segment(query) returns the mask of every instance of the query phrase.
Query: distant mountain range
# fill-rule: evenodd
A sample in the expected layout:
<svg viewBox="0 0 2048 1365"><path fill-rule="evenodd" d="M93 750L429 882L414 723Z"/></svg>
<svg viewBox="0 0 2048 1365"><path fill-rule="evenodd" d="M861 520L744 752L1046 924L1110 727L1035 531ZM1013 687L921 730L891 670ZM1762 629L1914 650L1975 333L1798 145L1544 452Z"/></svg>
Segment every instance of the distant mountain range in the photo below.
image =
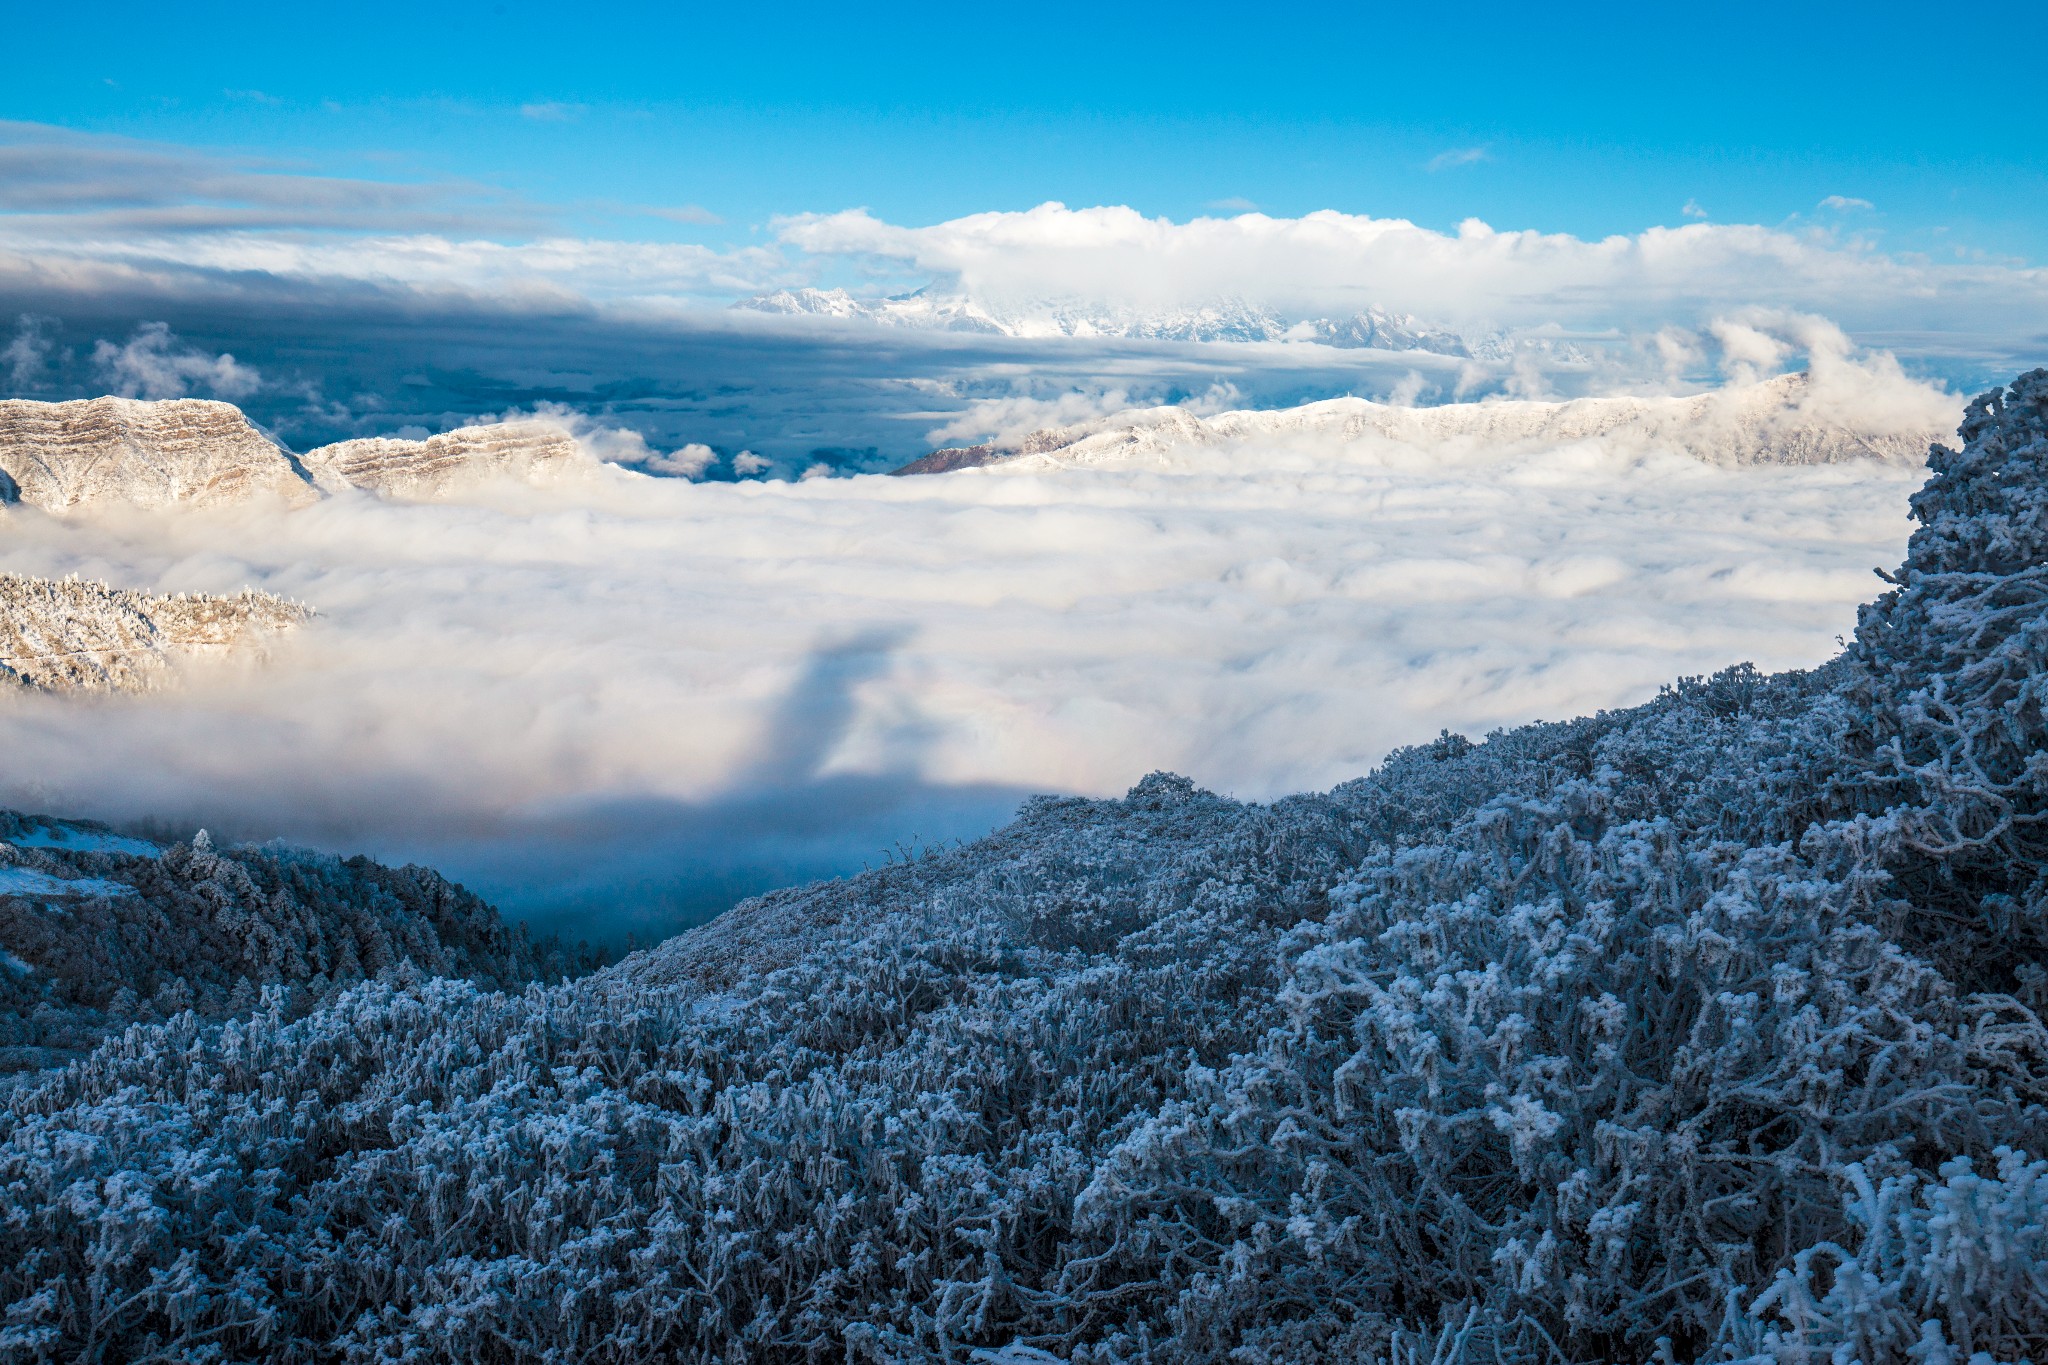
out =
<svg viewBox="0 0 2048 1365"><path fill-rule="evenodd" d="M1239 300L1154 311L1051 302L1012 308L989 305L963 294L930 288L882 299L859 299L842 289L799 288L760 295L733 304L736 309L774 314L825 317L908 328L1019 337L1096 337L1205 342L1311 342L1334 347L1484 358L1505 351L1505 337L1470 338L1411 316L1373 308L1343 318L1292 314Z"/></svg>
<svg viewBox="0 0 2048 1365"><path fill-rule="evenodd" d="M1197 448L1226 446L1247 441L1348 443L1373 440L1439 448L1459 444L1504 450L1600 439L1633 448L1670 450L1715 465L1829 464L1866 458L1895 463L1917 463L1954 418L1945 406L1931 401L1923 412L1860 407L1830 392L1817 395L1810 376L1800 373L1689 397L1599 397L1557 402L1499 400L1409 408L1347 396L1280 410L1231 411L1204 418L1181 407L1136 408L1070 426L1041 429L1016 438L936 451L893 472L900 474L933 474L988 465L1033 469L1172 461Z"/></svg>

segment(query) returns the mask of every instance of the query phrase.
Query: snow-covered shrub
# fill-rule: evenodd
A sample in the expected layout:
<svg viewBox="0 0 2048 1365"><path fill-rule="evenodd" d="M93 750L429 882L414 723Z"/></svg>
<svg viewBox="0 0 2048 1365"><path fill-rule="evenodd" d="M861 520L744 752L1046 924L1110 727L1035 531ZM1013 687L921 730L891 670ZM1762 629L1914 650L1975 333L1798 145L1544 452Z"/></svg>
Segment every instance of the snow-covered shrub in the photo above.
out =
<svg viewBox="0 0 2048 1365"><path fill-rule="evenodd" d="M2048 929L2048 719L2043 693L2048 685L2048 371L2035 371L1969 405L1959 451L1936 446L1929 461L1934 474L1911 502L1918 527L1893 590L1864 608L1850 656L1857 672L1848 694L1856 704L1848 778L1860 807L1882 815L1888 836L1899 844L1891 865L1923 923L1913 935L1953 969L1988 984L2011 984L2014 972L2037 966Z"/></svg>
<svg viewBox="0 0 2048 1365"><path fill-rule="evenodd" d="M0 1128L0 1357L35 1360L1150 1362L1956 1361L2048 1359L2048 1033L2041 1022L2039 661L2043 423L2048 373L1974 407L1964 453L1938 451L1911 558L1844 658L1811 673L1685 679L1646 706L1470 740L1446 734L1327 794L1242 806L1156 774L1120 801L1038 800L991 838L847 880L782 891L581 981L509 991L396 970L300 1015L274 987L246 1019L136 1025L10 1102Z"/></svg>
<svg viewBox="0 0 2048 1365"><path fill-rule="evenodd" d="M1749 1307L1749 1318L1768 1324L1749 1334L1761 1362L1910 1359L1926 1362L2022 1361L2038 1351L2048 1313L2048 1164L2001 1147L1994 1151L1995 1173L1979 1174L1969 1156L1944 1163L1933 1178L1912 1169L1875 1183L1859 1163L1847 1167L1846 1213L1854 1231L1854 1251L1828 1241L1803 1249Z"/></svg>

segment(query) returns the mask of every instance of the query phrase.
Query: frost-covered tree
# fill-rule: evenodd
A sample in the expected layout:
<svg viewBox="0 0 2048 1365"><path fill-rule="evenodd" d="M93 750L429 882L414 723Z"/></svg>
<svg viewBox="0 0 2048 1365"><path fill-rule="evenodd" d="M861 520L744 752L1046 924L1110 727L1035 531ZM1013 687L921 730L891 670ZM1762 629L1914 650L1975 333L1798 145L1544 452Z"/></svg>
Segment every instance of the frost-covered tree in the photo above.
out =
<svg viewBox="0 0 2048 1365"><path fill-rule="evenodd" d="M80 822L51 822L0 811L0 942L11 966L0 973L0 1074L43 1066L90 1050L109 1029L164 1020L188 1008L210 1018L249 1013L264 987L279 987L289 1012L302 1012L351 984L406 963L420 973L471 978L499 988L586 971L596 962L589 953L534 939L469 891L422 867L389 868L364 858L341 859L280 845L217 850L203 830L188 844L159 849Z"/></svg>

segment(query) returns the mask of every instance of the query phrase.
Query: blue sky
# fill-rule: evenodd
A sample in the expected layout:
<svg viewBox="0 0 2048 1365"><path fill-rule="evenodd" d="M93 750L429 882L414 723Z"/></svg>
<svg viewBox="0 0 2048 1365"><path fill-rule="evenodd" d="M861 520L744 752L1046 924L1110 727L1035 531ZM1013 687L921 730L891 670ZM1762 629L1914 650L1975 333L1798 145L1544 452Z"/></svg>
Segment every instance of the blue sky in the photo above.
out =
<svg viewBox="0 0 2048 1365"><path fill-rule="evenodd" d="M729 245L759 234L773 215L868 206L885 221L916 224L1040 203L1121 204L1179 220L1240 202L1288 216L1326 207L1447 227L1470 215L1504 226L1595 236L1687 221L1686 205L1718 222L1846 222L1894 251L2048 258L2048 196L2037 80L2015 69L2037 23L2019 3L1928 7L1853 5L1304 6L1264 12L1237 5L546 6L510 3L437 5L181 5L18 5L8 19L10 47L39 56L10 70L0 117L271 157L307 171L384 180L467 180L514 196L552 228ZM692 207L721 222L677 221L634 211ZM1832 195L1872 207L1817 208Z"/></svg>
<svg viewBox="0 0 2048 1365"><path fill-rule="evenodd" d="M16 6L0 106L0 392L51 399L110 391L230 398L293 442L425 428L551 403L635 428L659 444L767 452L782 470L885 467L956 439L976 406L1214 400L1266 407L1344 393L1449 397L1697 390L1753 365L1728 336L1834 334L1965 391L2048 360L2048 172L2030 55L2037 23L2015 3L1916 12L1863 5L1308 7L1272 12L1214 5L547 7L503 4ZM1386 308L1497 346L1451 373L1395 356L1309 346L1131 345L1040 325L1055 315L1169 318L1244 303L1302 320ZM731 310L746 298L809 284L887 295L929 283L1004 313L1010 337L889 333Z"/></svg>

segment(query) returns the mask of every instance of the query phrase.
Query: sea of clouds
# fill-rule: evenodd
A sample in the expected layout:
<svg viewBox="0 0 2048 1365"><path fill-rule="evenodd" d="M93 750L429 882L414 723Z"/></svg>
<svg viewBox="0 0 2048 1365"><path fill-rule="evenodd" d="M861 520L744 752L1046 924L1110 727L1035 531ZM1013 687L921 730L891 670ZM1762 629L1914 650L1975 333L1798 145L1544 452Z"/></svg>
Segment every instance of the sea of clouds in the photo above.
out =
<svg viewBox="0 0 2048 1365"><path fill-rule="evenodd" d="M645 478L607 465L544 487L498 485L457 504L404 504L348 495L307 507L0 515L0 568L157 590L265 589L311 602L321 616L257 665L198 668L182 691L85 701L25 696L0 701L0 804L313 844L433 863L538 922L602 936L663 934L756 888L842 870L994 826L1030 791L1115 794L1160 767L1254 800L1344 781L1403 743L1639 701L1673 678L1747 659L1772 670L1829 658L1907 537L1906 499L1923 472L1908 463L1720 467L1655 448L1594 439L1518 448L1300 434L1169 451L1134 464L737 483ZM1837 371L1846 394L1891 385L1902 422L1953 403L1880 363Z"/></svg>
<svg viewBox="0 0 2048 1365"><path fill-rule="evenodd" d="M1673 677L1749 658L1767 669L1821 661L1900 553L1916 466L1725 467L1603 438L1520 447L1275 435L1179 450L1160 460L891 480L872 474L943 446L1104 419L1121 407L1274 408L1345 394L1425 403L1503 395L1668 394L1833 361L1846 414L1913 424L2041 358L2048 272L2023 262L1899 254L1840 214L1770 225L1694 222L1594 238L1333 212L1161 219L1118 206L1036 208L901 225L862 210L792 213L724 246L572 234L558 212L481 185L359 181L178 146L0 122L0 387L15 397L228 397L296 450L353 435L418 435L505 412L554 413L621 469L434 506L340 497L310 508L0 516L0 568L172 591L259 587L308 600L322 615L261 668L211 668L174 693L82 703L29 696L0 701L0 803L417 858L446 868L532 918L607 934L662 932L753 890L991 828L1029 791L1114 793L1158 767L1255 799L1357 776L1395 744L1639 700ZM1234 300L1328 317L1376 305L1513 343L1488 361L1286 344L952 335L729 310L744 295L805 284L888 292L929 284L1009 307L1172 309Z"/></svg>

